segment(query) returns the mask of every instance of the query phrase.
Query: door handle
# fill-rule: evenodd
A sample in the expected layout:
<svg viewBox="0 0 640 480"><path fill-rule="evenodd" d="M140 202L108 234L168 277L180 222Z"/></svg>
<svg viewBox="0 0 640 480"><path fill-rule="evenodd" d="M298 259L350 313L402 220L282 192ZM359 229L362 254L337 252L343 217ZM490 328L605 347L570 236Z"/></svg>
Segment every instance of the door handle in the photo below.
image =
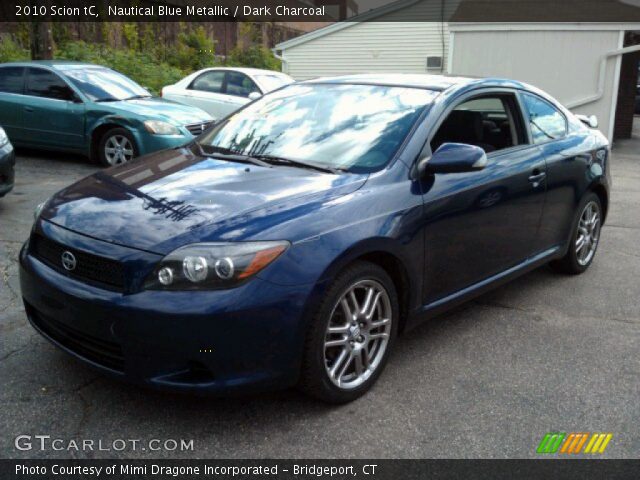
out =
<svg viewBox="0 0 640 480"><path fill-rule="evenodd" d="M546 178L546 174L547 173L543 172L536 173L535 169L533 173L530 177L529 175L528 181L532 183L534 187L536 187Z"/></svg>
<svg viewBox="0 0 640 480"><path fill-rule="evenodd" d="M32 112L35 110L31 107L24 107L24 111L27 112Z"/></svg>

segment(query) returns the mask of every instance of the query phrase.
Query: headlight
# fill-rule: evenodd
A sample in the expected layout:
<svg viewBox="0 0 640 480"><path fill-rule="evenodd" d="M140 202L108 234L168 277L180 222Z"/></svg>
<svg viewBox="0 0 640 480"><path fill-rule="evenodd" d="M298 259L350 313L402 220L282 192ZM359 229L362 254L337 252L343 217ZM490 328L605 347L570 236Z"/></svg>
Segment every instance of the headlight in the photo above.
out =
<svg viewBox="0 0 640 480"><path fill-rule="evenodd" d="M143 122L146 130L150 133L158 135L179 135L180 133L179 129L175 126L169 123L163 121L157 120L147 120Z"/></svg>
<svg viewBox="0 0 640 480"><path fill-rule="evenodd" d="M200 243L179 248L165 257L157 266L145 281L144 288L156 290L200 290L229 288L238 284L253 276L271 263L288 248L290 242L282 241L265 241L259 242L225 243Z"/></svg>
<svg viewBox="0 0 640 480"><path fill-rule="evenodd" d="M9 141L8 137L7 137L6 133L2 127L0 127L0 147L2 147L6 145Z"/></svg>

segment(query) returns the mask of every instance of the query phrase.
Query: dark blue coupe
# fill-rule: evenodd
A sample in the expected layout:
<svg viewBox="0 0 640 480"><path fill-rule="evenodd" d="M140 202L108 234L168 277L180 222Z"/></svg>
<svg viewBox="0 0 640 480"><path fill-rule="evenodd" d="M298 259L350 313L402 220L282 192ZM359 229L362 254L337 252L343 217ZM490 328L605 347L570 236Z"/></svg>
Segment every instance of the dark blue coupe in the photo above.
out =
<svg viewBox="0 0 640 480"><path fill-rule="evenodd" d="M515 81L402 75L364 76L314 80L288 86L265 96L214 125L189 145L155 153L88 177L63 190L39 207L31 236L20 253L22 293L28 318L36 329L58 347L110 375L158 387L215 392L299 386L308 393L330 402L349 402L366 392L382 372L397 335L436 314L545 263L565 273L583 273L593 261L609 201L609 145L606 139L543 92Z"/></svg>

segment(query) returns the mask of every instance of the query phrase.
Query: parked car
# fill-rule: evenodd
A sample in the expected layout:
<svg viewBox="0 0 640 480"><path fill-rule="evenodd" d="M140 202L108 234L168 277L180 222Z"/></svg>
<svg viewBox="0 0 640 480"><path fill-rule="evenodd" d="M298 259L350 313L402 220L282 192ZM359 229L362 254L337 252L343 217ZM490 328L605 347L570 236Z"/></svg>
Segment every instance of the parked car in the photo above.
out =
<svg viewBox="0 0 640 480"><path fill-rule="evenodd" d="M0 121L14 145L80 153L96 159L106 166L124 163L137 156L187 143L213 123L210 115L200 109L153 97L148 91L124 75L102 66L65 61L40 61L36 62L8 63L0 65Z"/></svg>
<svg viewBox="0 0 640 480"><path fill-rule="evenodd" d="M0 126L0 197L4 196L12 190L14 185L14 175L15 155L12 144L10 142L3 128Z"/></svg>
<svg viewBox="0 0 640 480"><path fill-rule="evenodd" d="M29 320L42 335L70 354L108 374L157 387L215 392L298 385L310 394L330 402L352 401L370 388L383 370L398 333L406 332L425 319L549 261L558 270L575 274L585 272L594 259L609 202L609 143L544 92L515 81L402 75L360 76L306 81L272 92L219 123L186 147L159 152L139 161L94 174L59 192L37 210L34 231L20 253L21 290Z"/></svg>
<svg viewBox="0 0 640 480"><path fill-rule="evenodd" d="M294 82L292 78L283 73L269 70L246 68L208 68L193 73L173 85L165 86L162 90L162 97L203 109L218 120L230 114L251 101L261 97L262 95Z"/></svg>

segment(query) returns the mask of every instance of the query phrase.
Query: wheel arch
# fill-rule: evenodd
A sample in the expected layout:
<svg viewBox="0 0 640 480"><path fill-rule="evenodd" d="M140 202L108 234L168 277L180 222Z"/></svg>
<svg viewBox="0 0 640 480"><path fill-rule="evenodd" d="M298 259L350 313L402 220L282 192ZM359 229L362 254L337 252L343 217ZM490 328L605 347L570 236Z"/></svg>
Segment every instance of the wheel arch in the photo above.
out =
<svg viewBox="0 0 640 480"><path fill-rule="evenodd" d="M390 276L398 295L400 314L399 332L403 331L410 313L412 303L414 302L420 273L408 267L411 263L403 259L398 253L398 245L392 239L376 239L359 244L349 249L333 261L322 274L320 284L325 285L330 280L334 278L343 270L353 263L360 261L368 262L379 266ZM422 262L412 262L416 264Z"/></svg>
<svg viewBox="0 0 640 480"><path fill-rule="evenodd" d="M592 192L596 194L600 201L602 208L603 212L602 217L603 215L602 224L605 223L608 211L609 205L609 195L607 190L605 186L599 183L590 185L588 192Z"/></svg>
<svg viewBox="0 0 640 480"><path fill-rule="evenodd" d="M90 158L93 160L97 160L98 150L99 144L102 137L109 130L117 128L124 128L131 131L130 125L123 117L117 116L112 116L110 117L105 117L101 122L94 126L91 132L90 151ZM132 131L132 137L136 138Z"/></svg>

